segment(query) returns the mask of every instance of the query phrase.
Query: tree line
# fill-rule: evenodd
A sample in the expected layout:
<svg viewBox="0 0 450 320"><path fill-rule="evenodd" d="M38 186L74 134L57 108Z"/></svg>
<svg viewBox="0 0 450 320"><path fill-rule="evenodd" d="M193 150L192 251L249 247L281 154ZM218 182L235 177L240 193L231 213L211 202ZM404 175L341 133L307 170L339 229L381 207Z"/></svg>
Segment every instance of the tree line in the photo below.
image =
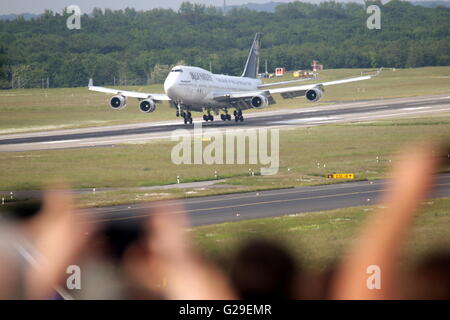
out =
<svg viewBox="0 0 450 320"><path fill-rule="evenodd" d="M47 11L37 18L29 21L21 18L11 21L0 21L0 88L23 87L64 87L85 86L89 78L94 77L96 84L135 84L137 80L147 83L162 82L169 67L178 63L198 66L219 73L237 75L241 73L254 34L261 31L264 35L262 44L261 61L267 60L271 71L276 67L284 67L291 70L309 68L312 60L318 60L327 68L419 67L424 66L450 65L450 7L427 8L416 6L404 1L393 0L383 5L380 1L369 1L364 4L328 2L317 4L297 2L279 4L274 13L235 8L224 14L220 8L184 2L178 10L158 9L139 11L129 8L124 10L94 9L92 13L81 16L81 30L69 30L65 24L70 14ZM367 15L366 6L376 3L381 9L381 29L369 30L366 26Z"/></svg>

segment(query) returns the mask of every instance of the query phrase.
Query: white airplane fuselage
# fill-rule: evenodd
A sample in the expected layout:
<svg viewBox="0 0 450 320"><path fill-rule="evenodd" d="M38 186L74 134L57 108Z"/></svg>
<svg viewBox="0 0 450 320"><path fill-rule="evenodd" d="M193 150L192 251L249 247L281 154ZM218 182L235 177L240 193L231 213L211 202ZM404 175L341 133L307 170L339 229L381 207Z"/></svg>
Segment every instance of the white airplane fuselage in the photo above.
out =
<svg viewBox="0 0 450 320"><path fill-rule="evenodd" d="M232 92L239 92L254 91L258 90L258 86L262 84L260 79L222 75L214 74L201 68L188 66L176 66L171 71L165 81L164 86L165 93L177 104L188 105L191 110L201 111L204 108L220 108L229 107L228 103L215 101L214 97L218 95L223 95Z"/></svg>

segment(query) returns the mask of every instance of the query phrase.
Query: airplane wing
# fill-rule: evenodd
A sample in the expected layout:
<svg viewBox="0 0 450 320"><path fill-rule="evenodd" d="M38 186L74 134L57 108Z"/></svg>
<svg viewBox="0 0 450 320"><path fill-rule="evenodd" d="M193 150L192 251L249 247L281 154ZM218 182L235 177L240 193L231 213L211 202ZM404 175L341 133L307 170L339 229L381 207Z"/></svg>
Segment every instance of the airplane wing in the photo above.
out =
<svg viewBox="0 0 450 320"><path fill-rule="evenodd" d="M360 77L351 78L345 79L332 81L314 84L310 84L301 86L295 86L291 87L279 88L269 90L271 94L281 94L282 97L286 99L304 95L309 90L313 88L319 87L320 88L328 86L347 83L365 80L371 79L371 76L362 76Z"/></svg>
<svg viewBox="0 0 450 320"><path fill-rule="evenodd" d="M311 80L315 79L313 78L301 78L303 79L287 80L289 81L276 82L268 83L259 85L258 88L259 89L267 88L276 86L283 85L300 82Z"/></svg>
<svg viewBox="0 0 450 320"><path fill-rule="evenodd" d="M170 101L171 99L165 94L143 93L144 92L127 91L118 89L114 89L102 87L94 86L93 83L92 78L89 82L89 84L88 88L92 91L105 93L117 95L121 95L126 97L130 97L140 99L152 99L157 102L164 101Z"/></svg>
<svg viewBox="0 0 450 320"><path fill-rule="evenodd" d="M275 99L271 96L274 94L279 94L285 99L292 98L305 95L307 91L314 88L318 88L324 91L323 87L328 86L347 83L358 81L367 80L371 78L371 76L362 76L358 77L345 79L326 82L313 84L309 84L305 85L271 89L257 91L235 92L223 95L223 94L214 96L214 100L219 102L223 102L227 101L233 104L237 104L241 106L248 105L252 97L258 95L262 95L269 99L269 104L275 103Z"/></svg>

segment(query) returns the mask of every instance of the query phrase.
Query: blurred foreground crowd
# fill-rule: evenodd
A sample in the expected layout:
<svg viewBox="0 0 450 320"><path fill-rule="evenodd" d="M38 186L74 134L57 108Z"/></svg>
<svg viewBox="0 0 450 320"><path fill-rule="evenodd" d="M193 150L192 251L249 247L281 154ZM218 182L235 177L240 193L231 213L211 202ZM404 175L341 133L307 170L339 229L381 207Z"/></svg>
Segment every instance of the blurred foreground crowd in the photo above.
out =
<svg viewBox="0 0 450 320"><path fill-rule="evenodd" d="M375 213L368 216L339 263L322 272L313 272L296 262L289 251L277 243L262 239L248 242L232 257L230 267L225 269L204 257L194 248L188 231L189 223L181 205L176 202L165 202L155 206L146 219L110 224L93 224L88 221L89 211L75 211L72 194L61 186L53 186L44 193L42 204L17 206L1 215L0 230L0 299L256 299L260 298L281 299L450 299L450 251L431 254L414 268L406 267L401 263L410 230L421 204L430 192L435 173L447 156L447 152L438 153L439 147L432 145L416 145L404 151L394 166L388 190L383 195ZM67 289L68 266L78 266L81 271L80 290Z"/></svg>

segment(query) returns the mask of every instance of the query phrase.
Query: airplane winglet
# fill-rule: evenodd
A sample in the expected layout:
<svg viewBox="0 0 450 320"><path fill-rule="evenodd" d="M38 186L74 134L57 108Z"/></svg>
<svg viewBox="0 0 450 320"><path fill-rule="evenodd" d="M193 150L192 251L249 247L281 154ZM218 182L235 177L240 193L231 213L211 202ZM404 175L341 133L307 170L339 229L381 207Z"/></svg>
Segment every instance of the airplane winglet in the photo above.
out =
<svg viewBox="0 0 450 320"><path fill-rule="evenodd" d="M93 85L93 79L91 78L90 77L88 87L92 87Z"/></svg>

